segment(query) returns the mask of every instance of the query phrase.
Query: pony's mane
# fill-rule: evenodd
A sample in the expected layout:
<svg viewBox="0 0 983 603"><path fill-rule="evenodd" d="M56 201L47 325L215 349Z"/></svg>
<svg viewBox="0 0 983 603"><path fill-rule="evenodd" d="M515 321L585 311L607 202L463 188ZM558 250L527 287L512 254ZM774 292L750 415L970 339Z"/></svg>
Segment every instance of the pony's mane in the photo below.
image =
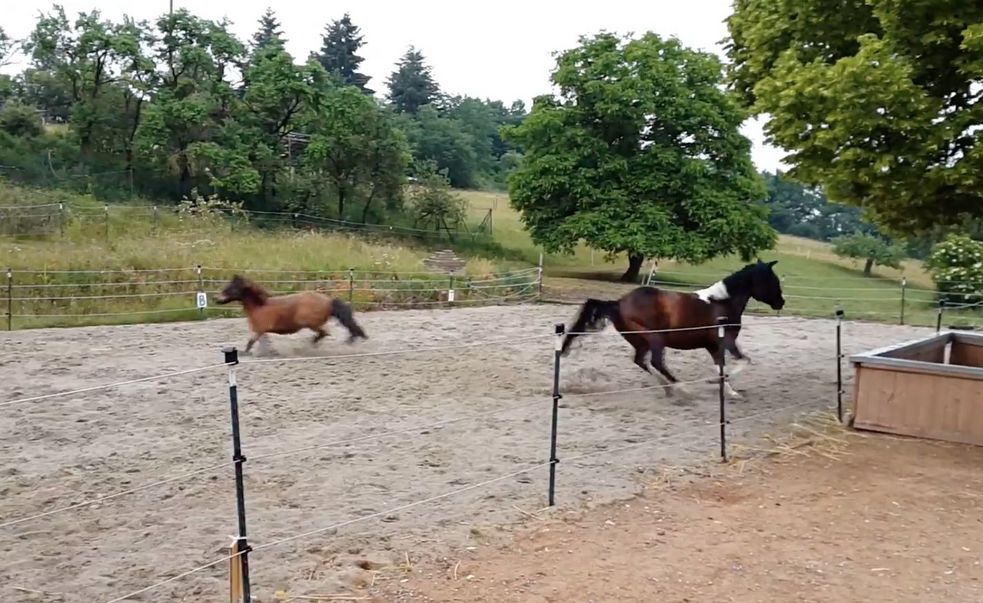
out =
<svg viewBox="0 0 983 603"><path fill-rule="evenodd" d="M263 287L251 280L243 277L241 289L244 301L252 301L259 304L263 304L268 300L269 296L268 292Z"/></svg>

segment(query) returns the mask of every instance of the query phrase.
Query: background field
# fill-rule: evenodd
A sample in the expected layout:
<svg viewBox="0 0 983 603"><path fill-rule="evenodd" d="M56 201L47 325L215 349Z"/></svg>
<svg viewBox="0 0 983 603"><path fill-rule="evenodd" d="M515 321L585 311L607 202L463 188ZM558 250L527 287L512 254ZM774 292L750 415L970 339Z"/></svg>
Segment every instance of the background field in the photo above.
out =
<svg viewBox="0 0 983 603"><path fill-rule="evenodd" d="M12 297L15 328L158 321L195 318L194 293L200 287L213 292L234 272L251 273L278 293L311 287L341 294L355 288L354 300L365 309L442 303L454 281L428 271L422 261L436 249L453 248L466 262L463 278L488 285L473 301L508 301L535 293L530 279L542 253L522 228L521 220L503 193L461 191L470 208L468 230L451 234L415 232L410 226L355 229L346 224L305 219L304 215L253 215L243 218L180 215L145 204L105 206L89 197L58 191L37 191L4 185L0 190L1 217L7 230L18 234L3 238L3 263L14 271ZM918 261L906 261L901 270L876 267L872 277L864 278L860 264L834 255L827 243L782 235L775 250L761 254L765 259L777 259L788 303L785 313L828 317L841 307L848 318L900 323L914 324L935 325L938 304L933 283ZM616 282L626 264L623 257L609 258L582 245L572 255L544 255L544 298L575 302L588 295L617 297L632 286ZM664 261L646 264L642 278L661 288L688 290L708 285L742 264L734 255L698 265ZM980 313L946 311L945 326L967 327L981 324ZM200 279L195 269L199 264L212 272ZM206 314L229 314L211 307ZM752 304L751 312L767 310Z"/></svg>

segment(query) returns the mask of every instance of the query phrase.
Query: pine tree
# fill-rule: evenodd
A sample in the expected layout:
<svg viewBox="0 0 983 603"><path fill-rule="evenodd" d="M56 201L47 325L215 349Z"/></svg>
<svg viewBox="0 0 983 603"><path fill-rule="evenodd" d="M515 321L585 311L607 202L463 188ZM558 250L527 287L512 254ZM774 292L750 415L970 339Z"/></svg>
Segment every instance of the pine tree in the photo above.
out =
<svg viewBox="0 0 983 603"><path fill-rule="evenodd" d="M272 9L268 7L263 15L258 21L260 26L252 38L252 44L254 53L259 51L274 42L281 46L286 42L281 29L281 25Z"/></svg>
<svg viewBox="0 0 983 603"><path fill-rule="evenodd" d="M322 46L320 52L314 56L329 74L337 78L342 84L357 87L368 95L374 92L365 86L371 78L357 71L364 59L356 53L364 43L359 27L353 24L349 14L345 13L342 18L328 24L322 37Z"/></svg>
<svg viewBox="0 0 983 603"><path fill-rule="evenodd" d="M412 45L399 62L396 70L392 73L387 81L389 92L388 97L398 112L416 114L421 106L430 104L437 100L440 94L439 87L433 78L430 67L426 64L423 54Z"/></svg>

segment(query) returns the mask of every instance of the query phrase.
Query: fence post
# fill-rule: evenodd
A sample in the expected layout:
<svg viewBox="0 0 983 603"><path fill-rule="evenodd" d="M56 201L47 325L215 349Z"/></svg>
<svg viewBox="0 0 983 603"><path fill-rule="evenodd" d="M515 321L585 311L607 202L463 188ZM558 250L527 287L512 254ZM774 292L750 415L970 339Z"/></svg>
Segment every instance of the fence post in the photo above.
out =
<svg viewBox="0 0 983 603"><path fill-rule="evenodd" d="M240 573L242 581L242 599L244 603L251 603L251 590L249 574L248 555L251 549L248 544L246 527L243 470L243 464L247 459L242 453L241 446L239 412L235 367L238 363L238 350L234 347L227 347L222 350L225 363L228 367L228 377L233 446L233 459L235 470L236 494L238 529L238 548L240 564Z"/></svg>
<svg viewBox="0 0 983 603"><path fill-rule="evenodd" d="M841 309L837 309L835 313L836 319L836 337L836 364L837 386L837 418L842 425L843 419L843 408L842 410L843 394L842 363L843 356L842 349L842 322L845 312Z"/></svg>
<svg viewBox="0 0 983 603"><path fill-rule="evenodd" d="M350 305L353 301L353 290L354 272L354 268L349 268L348 271L349 288L348 295L348 301Z"/></svg>
<svg viewBox="0 0 983 603"><path fill-rule="evenodd" d="M13 310L12 301L13 273L11 268L8 268L6 272L7 282L7 330L12 331L12 322Z"/></svg>
<svg viewBox="0 0 983 603"><path fill-rule="evenodd" d="M159 210L157 205L153 205L153 228L154 234L159 234L160 227L159 220Z"/></svg>
<svg viewBox="0 0 983 603"><path fill-rule="evenodd" d="M59 233L61 237L64 237L64 203L59 203Z"/></svg>
<svg viewBox="0 0 983 603"><path fill-rule="evenodd" d="M538 301L542 301L543 288L544 266L544 255L541 251L539 255L538 270Z"/></svg>
<svg viewBox="0 0 983 603"><path fill-rule="evenodd" d="M906 291L907 281L906 277L903 277L901 283L901 296L900 319L900 326L905 324Z"/></svg>
<svg viewBox="0 0 983 603"><path fill-rule="evenodd" d="M454 278L453 274L449 274L449 285L447 299L448 305L452 304L455 300L454 282Z"/></svg>
<svg viewBox="0 0 983 603"><path fill-rule="evenodd" d="M559 386L561 352L566 326L562 323L556 323L555 328L554 363L553 383L551 429L551 436L549 470L548 505L555 506L555 484L556 466L560 460L556 457L559 401L562 397Z"/></svg>
<svg viewBox="0 0 983 603"><path fill-rule="evenodd" d="M104 207L105 229L105 239L108 241L110 237L110 223L109 206L107 203Z"/></svg>
<svg viewBox="0 0 983 603"><path fill-rule="evenodd" d="M728 321L728 317L717 317L718 327L717 332L720 355L719 362L719 420L720 442L720 452L722 462L727 462L726 433L726 402L725 389L726 379L725 364L726 350L724 345L725 331L725 325Z"/></svg>
<svg viewBox="0 0 983 603"><path fill-rule="evenodd" d="M936 333L938 334L941 330L943 315L946 303L945 299L941 299L939 302L937 316Z"/></svg>
<svg viewBox="0 0 983 603"><path fill-rule="evenodd" d="M196 297L196 303L200 318L204 319L205 317L205 296L203 281L202 267L199 263L195 268L197 277L198 293Z"/></svg>

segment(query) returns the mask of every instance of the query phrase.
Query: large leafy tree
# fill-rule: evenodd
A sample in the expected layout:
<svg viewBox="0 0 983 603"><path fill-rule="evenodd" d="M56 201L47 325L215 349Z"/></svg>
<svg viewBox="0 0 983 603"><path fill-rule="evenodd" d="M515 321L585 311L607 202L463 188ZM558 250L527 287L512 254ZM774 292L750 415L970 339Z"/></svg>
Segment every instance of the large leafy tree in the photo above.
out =
<svg viewBox="0 0 983 603"><path fill-rule="evenodd" d="M735 101L720 88L722 66L714 55L685 48L675 39L664 40L652 32L632 41L604 32L559 55L551 80L560 90L559 96L539 96L524 123L506 131L524 150L523 161L510 180L511 199L535 242L551 252L571 252L579 240L611 254L626 253L630 264L622 279L635 280L645 257L674 258L696 263L736 251L746 258L775 244L776 235L766 222L766 209L759 203L766 191L750 160L750 142L737 131L745 118Z"/></svg>
<svg viewBox="0 0 983 603"><path fill-rule="evenodd" d="M356 87L367 94L373 94L372 90L367 87L370 77L358 71L364 59L358 53L364 43L363 37L358 26L353 23L349 13L345 13L342 18L331 22L326 26L320 51L314 56L326 71L338 80L342 84Z"/></svg>
<svg viewBox="0 0 983 603"><path fill-rule="evenodd" d="M397 68L390 76L387 81L389 89L388 97L397 112L415 114L424 106L433 103L439 99L440 93L439 87L433 77L430 66L426 62L422 52L411 46L397 64Z"/></svg>
<svg viewBox="0 0 983 603"><path fill-rule="evenodd" d="M830 202L821 191L806 187L800 183L790 179L780 172L774 173L762 173L768 193L765 203L769 211L768 219L771 226L778 232L826 241L834 237L856 232L871 234L877 234L877 227L863 218L861 209L853 206Z"/></svg>
<svg viewBox="0 0 983 603"><path fill-rule="evenodd" d="M983 216L983 86L983 3L957 0L796 0L736 0L734 14L728 19L732 83L741 98L756 113L769 115L765 131L771 141L789 151L790 176L808 184L821 185L831 199L864 207L880 223L901 234L913 234Z"/></svg>
<svg viewBox="0 0 983 603"><path fill-rule="evenodd" d="M306 128L311 134L309 143L303 154L302 163L310 182L309 194L319 199L330 197L336 202L336 216L343 219L351 217L351 208L360 206L360 215L363 222L367 221L374 207L383 204L391 209L398 200L405 177L408 155L405 138L393 125L392 118L369 97L363 94L356 87L344 86L333 89L324 97Z"/></svg>

